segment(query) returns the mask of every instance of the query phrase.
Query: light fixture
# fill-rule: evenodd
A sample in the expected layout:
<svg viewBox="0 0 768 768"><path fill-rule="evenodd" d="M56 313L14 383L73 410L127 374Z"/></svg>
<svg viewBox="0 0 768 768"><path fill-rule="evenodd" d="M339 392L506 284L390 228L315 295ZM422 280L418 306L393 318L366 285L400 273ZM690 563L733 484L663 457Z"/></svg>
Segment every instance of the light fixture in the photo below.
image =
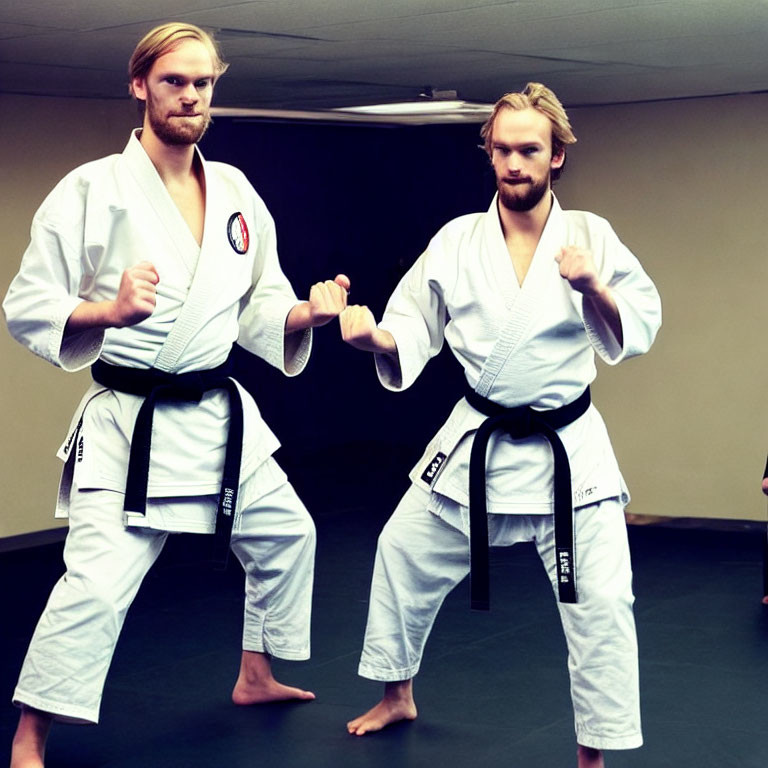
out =
<svg viewBox="0 0 768 768"><path fill-rule="evenodd" d="M493 105L482 103L465 101L457 98L457 91L450 89L440 90L428 85L424 87L418 95L420 99L412 101L388 103L337 108L332 111L355 114L397 117L422 117L433 118L428 122L441 122L443 117L447 122L458 121L472 122L485 120L491 113Z"/></svg>
<svg viewBox="0 0 768 768"><path fill-rule="evenodd" d="M452 89L437 89L432 86L426 85L419 94L419 98L434 100L456 100L458 95L457 91Z"/></svg>
<svg viewBox="0 0 768 768"><path fill-rule="evenodd" d="M215 116L243 117L294 120L308 120L338 122L357 122L407 124L416 125L443 123L482 123L491 115L493 105L485 103L471 102L458 99L456 90L438 90L426 85L419 94L418 100L343 107L315 110L282 110L266 109L214 108L210 111Z"/></svg>
<svg viewBox="0 0 768 768"><path fill-rule="evenodd" d="M489 116L492 110L492 105L482 103L468 102L461 100L442 100L438 101L401 102L336 108L331 111L338 112L368 115L387 115L391 116L404 115L451 115L466 117L476 117L483 120Z"/></svg>

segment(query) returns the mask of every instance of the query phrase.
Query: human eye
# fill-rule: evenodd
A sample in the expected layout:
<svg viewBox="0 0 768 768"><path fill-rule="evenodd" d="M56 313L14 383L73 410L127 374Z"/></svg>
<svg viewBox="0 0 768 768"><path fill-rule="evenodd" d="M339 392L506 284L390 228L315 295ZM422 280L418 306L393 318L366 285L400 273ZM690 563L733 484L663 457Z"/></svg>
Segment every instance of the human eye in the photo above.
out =
<svg viewBox="0 0 768 768"><path fill-rule="evenodd" d="M525 147L522 151L525 156L530 157L536 154L539 150L539 148L534 146L528 146L530 147Z"/></svg>
<svg viewBox="0 0 768 768"><path fill-rule="evenodd" d="M204 90L211 86L211 78L202 78L196 81L195 80L195 85L196 89L200 90Z"/></svg>
<svg viewBox="0 0 768 768"><path fill-rule="evenodd" d="M503 158L509 155L510 151L509 147L498 145L493 146L493 151L499 153Z"/></svg>
<svg viewBox="0 0 768 768"><path fill-rule="evenodd" d="M182 84L180 77L169 75L164 78L165 82L173 86L178 86Z"/></svg>

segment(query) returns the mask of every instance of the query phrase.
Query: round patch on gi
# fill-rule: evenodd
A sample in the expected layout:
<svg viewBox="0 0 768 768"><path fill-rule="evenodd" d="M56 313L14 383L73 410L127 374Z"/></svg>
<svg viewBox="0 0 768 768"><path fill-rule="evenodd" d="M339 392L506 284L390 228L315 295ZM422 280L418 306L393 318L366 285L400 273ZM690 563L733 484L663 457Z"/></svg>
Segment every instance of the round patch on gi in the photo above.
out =
<svg viewBox="0 0 768 768"><path fill-rule="evenodd" d="M228 221L227 228L228 239L231 246L238 254L245 254L249 246L249 231L244 216L239 211L231 215Z"/></svg>

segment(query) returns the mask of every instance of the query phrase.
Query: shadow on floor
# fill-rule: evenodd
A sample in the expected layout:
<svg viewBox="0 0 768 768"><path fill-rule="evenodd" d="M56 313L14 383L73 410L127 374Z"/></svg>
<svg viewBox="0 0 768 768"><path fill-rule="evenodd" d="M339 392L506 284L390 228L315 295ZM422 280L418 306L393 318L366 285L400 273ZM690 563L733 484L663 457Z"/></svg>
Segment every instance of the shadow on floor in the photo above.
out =
<svg viewBox="0 0 768 768"><path fill-rule="evenodd" d="M311 662L275 664L278 677L316 691L316 702L237 709L228 700L239 662L242 576L236 563L222 574L208 565L209 542L205 537L173 536L145 583L127 619L109 677L99 727L56 727L50 742L47 768L195 768L263 766L270 768L389 768L480 767L573 768L575 764L565 647L550 590L532 545L492 551L493 610L488 614L469 613L466 583L450 595L438 618L415 689L421 717L415 722L364 738L348 737L343 724L376 702L380 686L356 677L376 536L407 482L391 483L398 460L395 451L379 463L380 476L390 478L370 503L364 503L372 474L358 473L341 483L332 468L295 462L286 468L317 521L318 545ZM768 609L760 604L762 530L747 525L734 530L655 526L630 526L641 664L642 701L646 744L641 750L608 754L609 768L764 768L768 762L768 729L765 712L768 689ZM0 765L6 765L17 713L8 704L25 648L51 587L61 572L61 543L0 554L3 662L0 677Z"/></svg>

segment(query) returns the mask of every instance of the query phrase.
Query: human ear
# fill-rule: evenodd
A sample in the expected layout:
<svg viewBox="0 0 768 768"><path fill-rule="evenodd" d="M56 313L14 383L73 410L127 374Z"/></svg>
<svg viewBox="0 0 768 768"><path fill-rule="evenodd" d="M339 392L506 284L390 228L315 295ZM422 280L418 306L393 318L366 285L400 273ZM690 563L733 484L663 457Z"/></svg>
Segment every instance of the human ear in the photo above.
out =
<svg viewBox="0 0 768 768"><path fill-rule="evenodd" d="M565 150L562 146L557 152L553 154L550 164L552 169L558 169L562 167L565 161Z"/></svg>
<svg viewBox="0 0 768 768"><path fill-rule="evenodd" d="M131 82L131 92L134 97L139 100L145 101L147 100L146 81L144 77L134 77Z"/></svg>

